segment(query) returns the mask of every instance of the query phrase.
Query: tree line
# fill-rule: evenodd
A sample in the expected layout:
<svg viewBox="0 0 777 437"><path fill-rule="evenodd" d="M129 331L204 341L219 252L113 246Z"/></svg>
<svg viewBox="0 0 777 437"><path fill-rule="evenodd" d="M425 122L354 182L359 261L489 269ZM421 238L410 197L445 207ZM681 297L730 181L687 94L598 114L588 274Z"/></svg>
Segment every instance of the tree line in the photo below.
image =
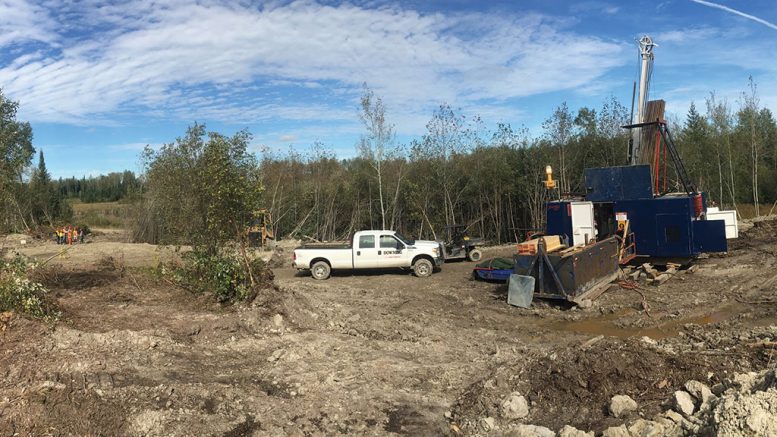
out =
<svg viewBox="0 0 777 437"><path fill-rule="evenodd" d="M397 144L381 99L367 90L361 107L365 131L359 143L357 158L339 159L322 144L315 144L306 155L292 150L281 156L265 150L260 159L262 181L265 188L263 203L273 214L276 234L321 240L343 239L358 229L390 228L420 238L445 239L447 227L456 224L468 225L470 233L482 235L495 242L515 241L527 230L542 227L544 206L549 194L541 183L545 176L545 165L551 165L559 171L560 185L567 191L581 190L582 168L625 164L628 135L619 127L629 116L624 106L610 98L598 109L581 108L575 116L563 103L544 124L545 135L533 139L526 128L514 129L508 124L501 124L489 131L479 117L468 118L445 103L434 111L422 136L408 144Z"/></svg>
<svg viewBox="0 0 777 437"><path fill-rule="evenodd" d="M103 175L78 178L73 177L67 178L61 178L53 182L55 190L65 199L77 199L84 203L111 202L134 198L140 195L142 190L141 180L132 171L126 170L122 172L113 172Z"/></svg>
<svg viewBox="0 0 777 437"><path fill-rule="evenodd" d="M319 141L303 152L291 148L284 154L265 149L257 154L249 153L250 133L243 131L229 138L196 124L183 137L159 150L145 149L143 174L115 173L94 178L51 181L41 153L37 168L33 167L32 131L29 124L15 120L17 104L0 97L0 145L4 153L0 176L3 229L10 230L52 221L67 213L67 198L85 201L118 200L140 193L136 237L142 241L183 243L198 239L237 238L242 223L250 222L252 212L263 207L272 213L275 232L279 237L309 238L322 241L344 239L358 229L390 228L418 238L445 239L447 226L461 223L495 243L517 240L529 230L543 227L544 202L563 193L584 194L583 169L626 164L629 132L620 127L630 120L629 110L613 97L594 107L570 108L563 102L546 118L538 134L503 123L488 128L479 117L469 117L446 103L432 112L424 133L410 142L399 142L385 102L365 86L358 109L364 132L355 147L356 156L343 160ZM710 200L725 208L753 208L756 214L770 213L777 200L777 124L770 109L762 105L753 80L734 103L719 99L713 92L682 118L669 121L680 153L696 186L707 192ZM548 192L542 185L546 165L552 165L560 190ZM680 189L676 181L671 180L668 189Z"/></svg>
<svg viewBox="0 0 777 437"><path fill-rule="evenodd" d="M445 103L433 112L422 137L404 145L397 142L383 101L366 88L360 107L364 131L356 158L340 159L319 142L306 153L291 150L283 155L264 150L259 161L264 188L263 205L273 213L276 235L323 240L345 239L354 231L365 228L389 228L421 238L445 238L448 225L467 224L470 233L481 235L496 243L520 240L527 231L543 227L544 202L560 194L544 189L545 165L551 165L561 193L584 194L584 168L626 165L629 133L621 127L631 119L628 109L612 97L596 108L583 107L573 112L564 102L543 122L541 135L531 136L526 128L515 129L508 124L498 124L495 129L487 129L478 117L468 118ZM771 212L777 200L777 127L771 110L761 105L753 79L734 105L711 94L705 99L703 113L693 103L684 119L669 121L680 154L698 188L707 192L710 200L721 207L739 209L745 204L754 206L756 215ZM669 190L681 191L679 183L669 171Z"/></svg>
<svg viewBox="0 0 777 437"><path fill-rule="evenodd" d="M695 104L691 105L681 129L678 141L681 153L692 177L708 194L711 199L722 205L739 210L741 204L753 204L755 216L772 212L777 198L777 125L771 110L761 105L755 82L750 77L747 90L741 93L735 107L725 100L720 100L713 92L705 99L703 112L699 111Z"/></svg>

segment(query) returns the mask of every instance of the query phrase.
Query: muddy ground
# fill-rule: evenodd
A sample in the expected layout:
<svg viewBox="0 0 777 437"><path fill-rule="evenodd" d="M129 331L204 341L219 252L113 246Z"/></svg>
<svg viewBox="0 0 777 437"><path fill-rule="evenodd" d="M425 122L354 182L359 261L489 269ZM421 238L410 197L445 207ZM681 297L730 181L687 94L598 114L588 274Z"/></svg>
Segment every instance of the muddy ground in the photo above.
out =
<svg viewBox="0 0 777 437"><path fill-rule="evenodd" d="M526 311L506 305L506 286L471 280L472 263L450 263L429 279L418 279L406 272L373 272L365 275L337 274L327 281L316 281L287 267L274 268L276 290L266 290L249 306L223 307L157 279L149 273L159 260L175 255L175 249L125 243L111 234L61 253L54 243L33 242L13 249L50 262L47 284L64 315L54 326L9 314L0 317L0 435L365 435L388 434L421 435L488 434L482 419L494 416L496 429L509 423L497 411L502 400L516 390L528 398L531 413L523 421L559 431L564 424L597 432L625 421L609 416L606 405L614 394L628 394L640 404L631 417L649 417L666 408L666 400L690 378L713 384L734 373L775 367L777 352L756 345L777 339L777 221L761 221L731 246L729 254L698 260L695 273L680 272L661 286L642 285L637 291L614 286L586 310L541 301ZM509 254L510 246L489 250L489 256Z"/></svg>

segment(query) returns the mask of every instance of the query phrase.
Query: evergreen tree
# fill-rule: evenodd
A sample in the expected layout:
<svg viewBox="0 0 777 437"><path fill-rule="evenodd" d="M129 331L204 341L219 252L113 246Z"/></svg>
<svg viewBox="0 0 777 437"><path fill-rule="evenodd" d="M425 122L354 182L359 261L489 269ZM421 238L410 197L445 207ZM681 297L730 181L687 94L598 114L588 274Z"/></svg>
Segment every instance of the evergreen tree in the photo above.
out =
<svg viewBox="0 0 777 437"><path fill-rule="evenodd" d="M53 221L51 206L54 195L51 185L51 178L46 166L42 149L39 153L38 167L34 172L30 182L30 191L32 203L31 214L32 222L36 224L52 223Z"/></svg>
<svg viewBox="0 0 777 437"><path fill-rule="evenodd" d="M30 218L34 224L46 224L53 225L59 220L65 220L69 219L72 213L61 192L56 189L46 166L42 149L39 153L38 167L34 171L29 186L31 203Z"/></svg>
<svg viewBox="0 0 777 437"><path fill-rule="evenodd" d="M710 159L716 156L710 140L710 128L706 118L698 112L694 103L692 102L688 111L685 122L679 140L678 148L692 179L696 184L698 188L703 190L716 197L719 190L719 185L716 159Z"/></svg>

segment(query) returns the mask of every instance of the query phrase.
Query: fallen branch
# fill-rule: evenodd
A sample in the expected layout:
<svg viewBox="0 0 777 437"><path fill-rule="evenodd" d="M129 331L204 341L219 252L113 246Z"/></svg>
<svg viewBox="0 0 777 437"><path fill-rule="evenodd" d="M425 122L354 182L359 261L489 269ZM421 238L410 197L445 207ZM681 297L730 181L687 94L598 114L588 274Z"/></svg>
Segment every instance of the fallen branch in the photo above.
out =
<svg viewBox="0 0 777 437"><path fill-rule="evenodd" d="M777 348L777 342L771 341L761 341L757 342L749 343L748 346L752 348L762 347L763 348Z"/></svg>
<svg viewBox="0 0 777 437"><path fill-rule="evenodd" d="M604 335L599 335L588 340L581 344L580 348L583 350L587 350L588 349L596 343L604 338Z"/></svg>
<svg viewBox="0 0 777 437"><path fill-rule="evenodd" d="M196 294L195 290L193 290L179 283L173 281L163 276L160 278L169 284L174 287L176 287L191 293Z"/></svg>
<svg viewBox="0 0 777 437"><path fill-rule="evenodd" d="M127 270L127 272L129 275L134 284L139 291L143 291L141 287L139 285L134 276L135 275L132 275L131 271Z"/></svg>
<svg viewBox="0 0 777 437"><path fill-rule="evenodd" d="M41 263L40 262L39 267L43 267L45 265L50 261L55 258L63 255L68 251L69 251L72 246L68 246L59 252L54 255L53 255Z"/></svg>

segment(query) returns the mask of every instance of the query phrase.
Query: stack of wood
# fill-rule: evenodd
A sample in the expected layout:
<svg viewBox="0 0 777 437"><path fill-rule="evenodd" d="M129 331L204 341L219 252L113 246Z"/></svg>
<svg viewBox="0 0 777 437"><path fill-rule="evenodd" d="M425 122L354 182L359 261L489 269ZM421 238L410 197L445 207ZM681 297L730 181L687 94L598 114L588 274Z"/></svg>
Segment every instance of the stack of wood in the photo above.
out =
<svg viewBox="0 0 777 437"><path fill-rule="evenodd" d="M650 263L645 263L636 269L629 275L631 279L636 280L642 278L646 279L648 284L656 286L660 285L669 280L679 269L680 265L671 263L667 264L667 270L662 272L658 270Z"/></svg>
<svg viewBox="0 0 777 437"><path fill-rule="evenodd" d="M517 252L521 255L533 255L537 253L539 239L535 239L517 244ZM560 240L560 236L547 236L541 237L544 243L546 253L550 253L565 247Z"/></svg>

